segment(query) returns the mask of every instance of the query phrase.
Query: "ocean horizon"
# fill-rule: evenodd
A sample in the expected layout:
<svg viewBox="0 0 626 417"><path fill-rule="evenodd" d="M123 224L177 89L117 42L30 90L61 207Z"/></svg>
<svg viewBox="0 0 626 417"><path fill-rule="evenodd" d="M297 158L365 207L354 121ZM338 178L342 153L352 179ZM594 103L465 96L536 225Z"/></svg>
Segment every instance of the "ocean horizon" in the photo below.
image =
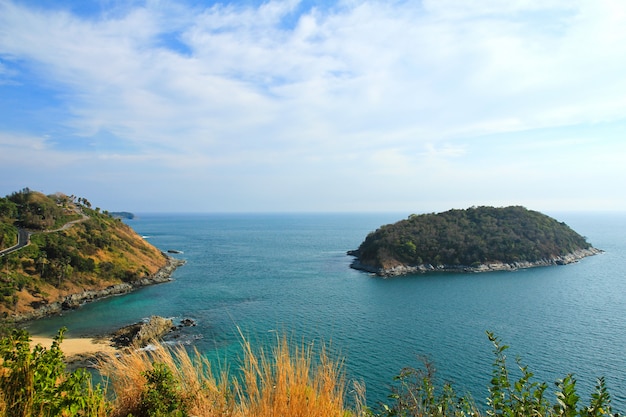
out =
<svg viewBox="0 0 626 417"><path fill-rule="evenodd" d="M197 326L180 330L168 343L180 343L198 349L216 364L236 364L241 356L241 332L257 345L273 342L278 334L286 334L297 343L327 344L332 355L344 360L347 379L366 382L368 405L386 401L391 383L404 366L419 366L421 356L435 364L438 382L450 381L459 394L470 393L478 404L485 404L494 356L485 332L492 331L508 346L509 368L516 369L515 356L534 373L536 381L550 384L573 372L582 400L587 400L598 378L604 376L613 400L614 411L626 412L626 277L626 213L545 212L573 228L604 253L584 259L575 264L479 274L453 273L431 273L385 279L349 268L353 258L345 252L357 248L367 234L382 225L406 218L408 214L392 213L137 213L134 219L124 221L159 249L181 251L173 256L188 262L173 273L172 282L143 288L132 293L87 304L75 311L29 323L27 329L34 334L53 334L61 327L68 327L68 336L101 335L154 315L196 320Z"/></svg>

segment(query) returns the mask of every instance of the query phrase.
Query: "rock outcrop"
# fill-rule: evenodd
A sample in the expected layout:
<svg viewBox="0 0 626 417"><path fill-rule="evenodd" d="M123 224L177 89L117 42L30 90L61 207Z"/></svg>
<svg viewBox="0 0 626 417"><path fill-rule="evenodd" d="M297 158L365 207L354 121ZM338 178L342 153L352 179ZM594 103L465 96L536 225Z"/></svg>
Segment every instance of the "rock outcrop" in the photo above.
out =
<svg viewBox="0 0 626 417"><path fill-rule="evenodd" d="M537 261L533 262L526 261L509 263L498 262L482 264L475 266L453 265L434 265L430 264L412 265L399 265L389 268L377 268L367 265L361 264L357 258L351 264L351 268L372 273L384 277L389 277L430 272L468 272L472 273L496 271L509 271L544 266L571 264L583 258L601 253L604 251L592 247L587 249L581 249L565 255ZM354 256L353 250L347 254Z"/></svg>
<svg viewBox="0 0 626 417"><path fill-rule="evenodd" d="M168 333L175 329L172 319L168 319L158 316L152 316L148 321L137 323L124 327L113 334L111 340L114 346L118 348L129 347L140 348L144 347L153 342L159 340Z"/></svg>

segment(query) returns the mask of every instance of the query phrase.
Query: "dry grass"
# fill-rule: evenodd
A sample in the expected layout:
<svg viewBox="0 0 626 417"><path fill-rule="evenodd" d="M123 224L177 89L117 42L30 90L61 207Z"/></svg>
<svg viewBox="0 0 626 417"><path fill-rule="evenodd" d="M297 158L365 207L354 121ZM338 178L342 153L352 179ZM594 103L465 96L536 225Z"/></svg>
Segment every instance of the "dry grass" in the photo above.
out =
<svg viewBox="0 0 626 417"><path fill-rule="evenodd" d="M114 393L114 411L111 416L126 416L130 413L140 415L142 393L146 386L146 372L153 369L153 363L162 363L171 371L178 385L179 390L189 408L191 415L204 416L227 416L232 415L232 406L227 384L228 376L224 374L217 378L212 373L210 363L195 350L193 357L182 347L170 349L157 344L155 351L145 351L137 350L119 355L110 355L100 364L100 373L109 379L108 389Z"/></svg>
<svg viewBox="0 0 626 417"><path fill-rule="evenodd" d="M191 355L182 347L169 349L159 344L153 352L136 351L117 356L110 356L100 364L100 372L109 379L109 388L115 395L113 416L140 415L142 392L146 385L146 372L152 370L154 363L163 363L172 373L190 416L275 417L285 416L296 417L300 416L339 417L354 415L344 408L345 381L342 363L329 359L324 348L315 353L312 345L291 348L286 337L278 337L274 348L268 353L261 349L255 352L249 342L243 341L244 356L239 377L232 377L225 371L215 378L210 363L196 350Z"/></svg>
<svg viewBox="0 0 626 417"><path fill-rule="evenodd" d="M236 380L234 385L237 396L239 415L261 417L286 416L341 416L345 415L344 402L345 381L342 370L342 364L329 359L323 347L317 357L313 353L313 345L290 348L286 337L279 338L270 355L268 355L262 350L256 355L249 342L244 341L244 361L241 381Z"/></svg>

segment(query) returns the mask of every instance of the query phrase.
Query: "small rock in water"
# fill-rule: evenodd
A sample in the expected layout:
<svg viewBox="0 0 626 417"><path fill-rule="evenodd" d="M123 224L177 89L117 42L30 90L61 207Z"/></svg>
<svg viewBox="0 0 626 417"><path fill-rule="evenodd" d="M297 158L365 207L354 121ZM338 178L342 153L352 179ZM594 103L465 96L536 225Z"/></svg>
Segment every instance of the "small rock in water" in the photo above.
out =
<svg viewBox="0 0 626 417"><path fill-rule="evenodd" d="M185 318L181 320L181 327L192 327L197 325L196 321L193 319L189 318Z"/></svg>

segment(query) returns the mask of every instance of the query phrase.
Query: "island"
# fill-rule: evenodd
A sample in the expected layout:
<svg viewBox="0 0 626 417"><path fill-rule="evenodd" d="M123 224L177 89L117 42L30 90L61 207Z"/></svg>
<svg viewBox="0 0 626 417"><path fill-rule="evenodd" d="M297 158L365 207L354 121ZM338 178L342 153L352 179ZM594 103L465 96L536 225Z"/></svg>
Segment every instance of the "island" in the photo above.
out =
<svg viewBox="0 0 626 417"><path fill-rule="evenodd" d="M350 267L385 277L437 271L483 272L501 270L512 270L540 266L568 264L600 252L566 224L544 214L521 206L499 207L480 206L466 209L454 209L440 213L412 214L406 219L384 226L369 234L356 250L347 251L355 258Z"/></svg>
<svg viewBox="0 0 626 417"><path fill-rule="evenodd" d="M120 212L111 212L109 213L112 217L117 218L125 219L130 220L134 219L135 217L134 213L130 212L122 211Z"/></svg>
<svg viewBox="0 0 626 417"><path fill-rule="evenodd" d="M0 199L0 318L4 321L16 323L56 314L69 309L75 309L84 303L113 295L126 293L140 287L169 281L173 271L186 261L170 257L149 243L118 217L97 207L93 208L86 198L59 193L48 195L25 188Z"/></svg>

